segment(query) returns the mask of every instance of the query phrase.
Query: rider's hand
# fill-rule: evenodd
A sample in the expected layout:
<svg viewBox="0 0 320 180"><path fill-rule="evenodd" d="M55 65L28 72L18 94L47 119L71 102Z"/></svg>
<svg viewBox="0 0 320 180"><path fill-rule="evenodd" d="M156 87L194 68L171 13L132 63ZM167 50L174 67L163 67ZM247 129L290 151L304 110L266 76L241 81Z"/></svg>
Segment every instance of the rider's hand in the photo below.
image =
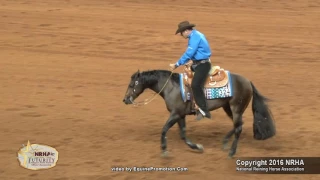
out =
<svg viewBox="0 0 320 180"><path fill-rule="evenodd" d="M171 70L173 70L177 68L176 64L171 64L169 65Z"/></svg>

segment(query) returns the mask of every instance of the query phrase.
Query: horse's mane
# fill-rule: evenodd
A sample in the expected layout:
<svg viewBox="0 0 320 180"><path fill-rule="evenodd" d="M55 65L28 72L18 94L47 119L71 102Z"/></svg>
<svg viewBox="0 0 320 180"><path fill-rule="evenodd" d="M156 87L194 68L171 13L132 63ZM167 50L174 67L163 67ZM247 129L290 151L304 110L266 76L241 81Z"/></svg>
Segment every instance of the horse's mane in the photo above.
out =
<svg viewBox="0 0 320 180"><path fill-rule="evenodd" d="M158 81L161 77L166 78L170 77L171 71L165 70L150 70L148 71L144 71L140 73L142 79L144 83L150 84L154 84L154 83L158 82ZM175 83L179 84L179 74L177 73L173 73L171 77L171 78Z"/></svg>

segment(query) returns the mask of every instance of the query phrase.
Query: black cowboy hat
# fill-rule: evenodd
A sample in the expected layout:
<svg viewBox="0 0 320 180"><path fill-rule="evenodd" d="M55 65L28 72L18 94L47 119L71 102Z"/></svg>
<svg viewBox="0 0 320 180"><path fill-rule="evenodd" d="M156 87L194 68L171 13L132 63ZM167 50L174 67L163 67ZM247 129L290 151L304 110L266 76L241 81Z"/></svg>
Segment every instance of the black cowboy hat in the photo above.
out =
<svg viewBox="0 0 320 180"><path fill-rule="evenodd" d="M177 29L175 34L177 34L184 31L185 30L189 28L195 27L197 25L189 23L189 21L183 21L178 24L178 29Z"/></svg>

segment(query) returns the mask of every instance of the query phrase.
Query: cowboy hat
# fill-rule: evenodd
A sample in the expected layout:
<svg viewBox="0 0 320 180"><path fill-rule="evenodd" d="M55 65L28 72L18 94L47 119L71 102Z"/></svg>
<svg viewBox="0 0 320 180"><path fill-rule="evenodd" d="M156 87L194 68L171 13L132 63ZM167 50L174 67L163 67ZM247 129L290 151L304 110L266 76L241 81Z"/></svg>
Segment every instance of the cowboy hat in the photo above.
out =
<svg viewBox="0 0 320 180"><path fill-rule="evenodd" d="M178 29L177 29L175 34L177 34L184 31L185 30L189 28L195 27L197 25L189 23L189 21L183 21L178 24Z"/></svg>

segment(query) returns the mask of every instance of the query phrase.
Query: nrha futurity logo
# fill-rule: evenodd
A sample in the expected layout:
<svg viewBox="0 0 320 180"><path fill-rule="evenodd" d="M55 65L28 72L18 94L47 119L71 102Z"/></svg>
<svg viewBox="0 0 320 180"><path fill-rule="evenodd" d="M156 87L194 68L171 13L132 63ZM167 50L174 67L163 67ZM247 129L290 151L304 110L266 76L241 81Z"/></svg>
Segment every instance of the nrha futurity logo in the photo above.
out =
<svg viewBox="0 0 320 180"><path fill-rule="evenodd" d="M36 144L32 144L28 141L26 146L22 145L22 147L18 152L18 160L21 167L31 170L35 170L48 169L55 167L57 163L58 159L58 151L54 148L46 145Z"/></svg>

